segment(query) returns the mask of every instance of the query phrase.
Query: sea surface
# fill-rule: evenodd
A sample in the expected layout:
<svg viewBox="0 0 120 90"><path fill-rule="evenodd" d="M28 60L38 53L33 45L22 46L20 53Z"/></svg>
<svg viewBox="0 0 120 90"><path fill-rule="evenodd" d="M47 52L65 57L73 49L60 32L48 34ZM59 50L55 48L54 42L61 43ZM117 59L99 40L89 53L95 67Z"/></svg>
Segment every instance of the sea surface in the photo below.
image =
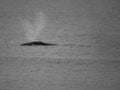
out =
<svg viewBox="0 0 120 90"><path fill-rule="evenodd" d="M0 90L120 90L120 18L119 20L120 12L120 4L119 0L1 0L0 5ZM25 43L29 42L25 38L22 23L25 20L29 20L27 21L33 22L36 14L43 11L47 18L47 23L43 33L40 34L38 38L41 41L50 43L54 43L59 44L56 46L21 46L19 45Z"/></svg>
<svg viewBox="0 0 120 90"><path fill-rule="evenodd" d="M28 58L10 57L1 57L0 60L0 90L97 90L95 89L102 90L119 90L120 86L119 87L120 81L120 61L118 60L113 59L109 60L95 59L97 60L91 59L62 59L42 58Z"/></svg>

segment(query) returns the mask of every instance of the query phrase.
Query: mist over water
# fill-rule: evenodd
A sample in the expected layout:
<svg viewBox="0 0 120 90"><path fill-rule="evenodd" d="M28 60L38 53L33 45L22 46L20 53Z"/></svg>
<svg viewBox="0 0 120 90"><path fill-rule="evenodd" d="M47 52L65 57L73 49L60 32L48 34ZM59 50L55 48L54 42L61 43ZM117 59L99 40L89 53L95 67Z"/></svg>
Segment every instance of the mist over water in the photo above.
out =
<svg viewBox="0 0 120 90"><path fill-rule="evenodd" d="M38 39L38 35L39 35L46 25L46 22L45 15L41 12L37 14L33 23L32 23L28 21L27 20L24 24L24 29L26 32L26 38L31 41L37 40Z"/></svg>

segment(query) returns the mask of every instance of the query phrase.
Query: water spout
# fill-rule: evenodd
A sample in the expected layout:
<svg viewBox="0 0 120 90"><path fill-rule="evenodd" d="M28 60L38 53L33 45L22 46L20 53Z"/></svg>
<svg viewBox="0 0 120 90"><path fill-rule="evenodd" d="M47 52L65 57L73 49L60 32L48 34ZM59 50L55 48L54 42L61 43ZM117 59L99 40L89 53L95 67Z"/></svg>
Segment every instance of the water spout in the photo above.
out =
<svg viewBox="0 0 120 90"><path fill-rule="evenodd" d="M36 15L35 19L36 20L32 23L28 21L25 21L24 26L24 28L26 32L26 36L27 40L33 41L37 40L39 35L40 35L41 31L43 31L44 27L45 29L46 23L46 19L44 14L42 13L40 13Z"/></svg>

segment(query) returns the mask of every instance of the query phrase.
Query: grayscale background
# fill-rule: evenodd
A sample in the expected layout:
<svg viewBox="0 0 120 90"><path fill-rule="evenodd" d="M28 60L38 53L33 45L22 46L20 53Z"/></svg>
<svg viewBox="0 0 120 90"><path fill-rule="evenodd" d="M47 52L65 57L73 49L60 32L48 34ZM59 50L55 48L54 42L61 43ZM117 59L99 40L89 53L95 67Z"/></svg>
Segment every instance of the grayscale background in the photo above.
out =
<svg viewBox="0 0 120 90"><path fill-rule="evenodd" d="M0 90L120 90L120 30L120 0L0 0ZM24 32L22 24L26 19L33 23L35 16L39 12L44 12L47 18L47 24L43 31L39 37L39 40L52 43L58 43L60 46L50 47L23 47L19 46L20 43L27 42L24 38Z"/></svg>

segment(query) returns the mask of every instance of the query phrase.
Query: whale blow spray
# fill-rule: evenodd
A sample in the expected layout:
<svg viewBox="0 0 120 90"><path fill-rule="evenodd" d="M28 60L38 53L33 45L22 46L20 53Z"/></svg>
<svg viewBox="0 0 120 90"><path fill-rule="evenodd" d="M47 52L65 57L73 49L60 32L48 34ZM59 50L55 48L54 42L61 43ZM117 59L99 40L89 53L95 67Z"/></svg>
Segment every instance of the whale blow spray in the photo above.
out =
<svg viewBox="0 0 120 90"><path fill-rule="evenodd" d="M45 28L46 24L46 19L44 13L38 13L35 18L34 22L32 23L28 21L25 21L24 26L24 28L26 32L26 36L27 40L33 41L37 40L39 35L44 28Z"/></svg>

